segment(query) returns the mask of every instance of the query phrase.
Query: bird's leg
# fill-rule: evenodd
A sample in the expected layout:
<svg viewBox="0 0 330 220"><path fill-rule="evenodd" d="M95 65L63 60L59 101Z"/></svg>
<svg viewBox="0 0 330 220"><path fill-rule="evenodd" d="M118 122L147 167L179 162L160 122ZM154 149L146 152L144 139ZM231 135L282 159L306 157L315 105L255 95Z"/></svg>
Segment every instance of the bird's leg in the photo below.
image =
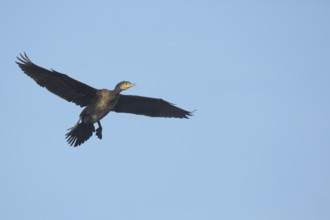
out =
<svg viewBox="0 0 330 220"><path fill-rule="evenodd" d="M96 134L99 139L102 139L102 127L100 121L97 121L99 127L96 129Z"/></svg>

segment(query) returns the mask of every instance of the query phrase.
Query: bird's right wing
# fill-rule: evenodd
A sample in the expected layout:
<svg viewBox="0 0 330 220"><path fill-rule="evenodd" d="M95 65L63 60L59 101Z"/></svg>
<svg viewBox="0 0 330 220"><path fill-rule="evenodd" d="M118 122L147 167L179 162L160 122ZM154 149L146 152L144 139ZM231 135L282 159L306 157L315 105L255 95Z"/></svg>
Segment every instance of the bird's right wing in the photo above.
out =
<svg viewBox="0 0 330 220"><path fill-rule="evenodd" d="M168 102L162 99L152 98L139 96L127 95L123 95L119 94L119 99L113 110L113 111L123 113L129 113L148 116L153 117L179 118L187 118L192 115L192 112L187 111L183 109L179 108Z"/></svg>
<svg viewBox="0 0 330 220"><path fill-rule="evenodd" d="M32 78L36 83L62 98L70 102L72 102L82 107L88 105L92 101L96 94L96 89L92 87L78 81L66 75L53 70L48 70L41 67L33 63L24 52L24 55L20 54L20 57L17 58L19 62L16 62L25 74Z"/></svg>

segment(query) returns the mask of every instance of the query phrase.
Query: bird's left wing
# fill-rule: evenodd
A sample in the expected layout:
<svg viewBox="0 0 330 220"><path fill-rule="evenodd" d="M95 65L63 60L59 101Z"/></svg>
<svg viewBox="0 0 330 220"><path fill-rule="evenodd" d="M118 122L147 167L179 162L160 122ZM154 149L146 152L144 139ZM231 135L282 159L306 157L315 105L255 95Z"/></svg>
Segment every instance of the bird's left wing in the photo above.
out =
<svg viewBox="0 0 330 220"><path fill-rule="evenodd" d="M88 105L92 101L96 94L96 89L83 83L76 80L66 75L53 70L48 70L41 67L33 63L24 52L24 55L20 54L20 57L17 58L19 62L16 62L25 74L32 78L36 83L62 98L70 102L72 102L82 107Z"/></svg>
<svg viewBox="0 0 330 220"><path fill-rule="evenodd" d="M113 111L121 113L129 113L148 116L152 117L183 118L187 118L192 115L192 113L177 107L170 103L161 99L129 95L119 95L119 99L113 110Z"/></svg>

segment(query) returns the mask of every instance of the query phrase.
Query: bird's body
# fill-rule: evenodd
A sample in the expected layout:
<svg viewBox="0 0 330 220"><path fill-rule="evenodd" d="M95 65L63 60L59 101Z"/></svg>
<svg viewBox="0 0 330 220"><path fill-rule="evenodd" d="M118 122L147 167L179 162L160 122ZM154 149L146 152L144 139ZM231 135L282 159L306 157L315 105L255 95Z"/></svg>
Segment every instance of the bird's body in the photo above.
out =
<svg viewBox="0 0 330 220"><path fill-rule="evenodd" d="M66 134L69 144L74 144L78 146L88 139L94 133L95 129L93 124L97 122L99 127L96 131L96 135L102 140L102 128L100 122L100 120L110 112L115 106L118 101L119 93L116 93L113 91L105 89L102 89L97 91L95 96L91 103L83 109L80 115L79 121L77 123L73 128L69 129L69 132Z"/></svg>
<svg viewBox="0 0 330 220"><path fill-rule="evenodd" d="M69 129L69 131L66 135L67 140L70 145L79 146L91 137L94 132L98 138L102 139L102 128L100 120L107 115L110 111L143 115L153 117L164 117L187 118L191 116L191 112L182 109L174 106L174 105L161 99L138 96L124 95L119 94L124 90L128 89L136 85L127 81L123 81L117 84L114 90L101 89L99 90L78 81L64 74L51 70L45 69L36 65L25 54L18 57L19 62L16 62L23 71L41 86L53 93L70 102L72 102L84 108L80 115L79 120L75 126ZM94 123L98 123L99 127L95 130Z"/></svg>
<svg viewBox="0 0 330 220"><path fill-rule="evenodd" d="M86 123L94 123L100 120L112 110L115 106L118 100L119 94L120 93L117 94L110 90L104 89L97 91L95 98L88 106L84 108L80 115L81 120Z"/></svg>

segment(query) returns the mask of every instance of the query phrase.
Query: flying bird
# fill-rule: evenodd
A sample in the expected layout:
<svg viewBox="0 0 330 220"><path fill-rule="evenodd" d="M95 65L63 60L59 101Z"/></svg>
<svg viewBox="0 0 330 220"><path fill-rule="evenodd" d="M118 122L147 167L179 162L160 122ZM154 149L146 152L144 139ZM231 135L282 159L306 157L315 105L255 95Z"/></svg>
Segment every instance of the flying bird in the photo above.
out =
<svg viewBox="0 0 330 220"><path fill-rule="evenodd" d="M100 120L111 111L121 113L129 113L154 117L177 118L189 118L193 113L180 108L162 99L131 95L122 95L121 92L136 85L128 81L123 81L118 83L113 90L103 89L96 89L57 71L43 68L33 63L25 53L18 56L16 62L23 72L30 77L39 85L46 88L47 90L60 97L79 106L84 108L80 114L78 122L72 128L68 129L66 136L68 144L75 147L79 146L89 139L95 131L97 138L102 139L102 128ZM94 123L98 123L98 128L95 130Z"/></svg>

